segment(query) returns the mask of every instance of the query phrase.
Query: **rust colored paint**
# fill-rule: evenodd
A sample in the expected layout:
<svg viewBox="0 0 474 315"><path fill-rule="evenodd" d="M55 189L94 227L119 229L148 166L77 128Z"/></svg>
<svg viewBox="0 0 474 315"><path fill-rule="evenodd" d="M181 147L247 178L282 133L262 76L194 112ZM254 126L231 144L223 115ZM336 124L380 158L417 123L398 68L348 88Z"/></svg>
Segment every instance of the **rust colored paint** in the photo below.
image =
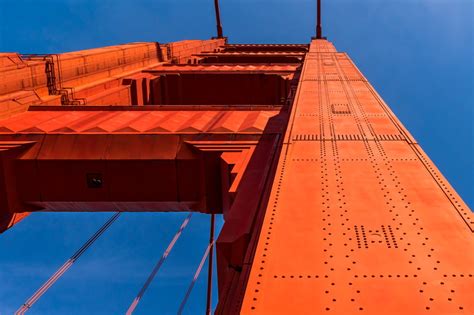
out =
<svg viewBox="0 0 474 315"><path fill-rule="evenodd" d="M328 45L324 40L314 40L305 61L271 194L258 240L255 256L245 264L250 274L244 295L241 314L474 314L474 303L472 297L474 286L474 222L470 211L382 100L345 54L336 52L322 52L321 46Z"/></svg>
<svg viewBox="0 0 474 315"><path fill-rule="evenodd" d="M189 72L204 73L208 72L231 73L238 73L242 72L247 73L279 73L286 74L295 72L298 66L293 64L282 65L278 64L275 65L259 64L225 65L213 64L166 64L144 72L153 74L172 73L185 73Z"/></svg>
<svg viewBox="0 0 474 315"><path fill-rule="evenodd" d="M2 222L2 229L12 226L13 214L28 211L181 211L189 209L196 211L217 213L224 211L221 200L226 199L226 208L232 204L232 197L245 169L241 162L258 142L270 119L275 119L280 114L274 110L199 111L145 110L124 110L116 109L105 111L103 107L84 107L80 110L54 111L52 106L47 110L30 111L0 122L0 136L5 152L12 152L2 159L5 163L3 179L10 184L0 191L3 200L2 213L8 214ZM229 164L237 166L224 172L217 166L220 160L229 162L226 152L238 153ZM223 176L230 177L228 191L219 189Z"/></svg>
<svg viewBox="0 0 474 315"><path fill-rule="evenodd" d="M20 114L12 118L0 121L0 137L11 134L20 135L37 134L58 135L71 135L75 136L79 134L91 135L96 134L195 134L236 134L241 135L262 133L269 119L279 114L277 110L237 110L219 111L210 109L197 111L189 110L153 110L149 107L144 110L104 110L105 108L95 107L96 110L89 110L89 106L77 111L72 109L65 111L52 110L49 106L50 110L30 111Z"/></svg>
<svg viewBox="0 0 474 315"><path fill-rule="evenodd" d="M224 39L217 39L213 40L189 40L166 44L154 43L133 43L61 54L50 55L57 83L61 82L63 88L73 88L75 98L84 98L87 105L129 105L131 95L127 86L122 86L123 77L139 73L146 69L152 69L165 63L176 62L187 63L193 54L214 49L224 44ZM44 55L38 56L32 55L24 56L14 53L0 53L0 118L6 118L25 111L31 105L45 104L50 105L61 105L60 97L48 93L48 79L45 73L46 60Z"/></svg>
<svg viewBox="0 0 474 315"><path fill-rule="evenodd" d="M216 243L219 298L217 314L355 314L473 314L474 267L474 219L472 213L346 54L337 51L332 43L323 39L313 40L310 45L287 45L227 44L226 39L161 43L136 43L50 56L23 56L9 53L0 55L0 230L8 229L33 211L179 211L188 210L224 214L225 223ZM69 93L69 105L60 106L65 100L59 95L50 93L53 87ZM46 71L53 61L59 83L51 86L51 75Z"/></svg>

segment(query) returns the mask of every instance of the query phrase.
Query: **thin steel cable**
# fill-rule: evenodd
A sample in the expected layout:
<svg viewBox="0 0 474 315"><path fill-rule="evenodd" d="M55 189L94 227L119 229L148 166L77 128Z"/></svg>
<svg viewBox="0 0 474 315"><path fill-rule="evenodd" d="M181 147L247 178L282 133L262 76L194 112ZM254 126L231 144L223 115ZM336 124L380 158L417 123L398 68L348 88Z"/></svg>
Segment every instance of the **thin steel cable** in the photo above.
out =
<svg viewBox="0 0 474 315"><path fill-rule="evenodd" d="M179 229L175 235L165 251L160 259L155 266L141 289L127 310L126 315L130 315L133 313L144 294L156 275L164 261L165 261L175 244L185 228L191 219L192 213L189 213L187 217L184 220Z"/></svg>
<svg viewBox="0 0 474 315"><path fill-rule="evenodd" d="M117 212L98 230L95 233L90 239L69 258L48 280L14 313L17 315L22 315L32 307L47 291L81 256L116 220L120 216L121 212Z"/></svg>
<svg viewBox="0 0 474 315"><path fill-rule="evenodd" d="M211 245L209 254L208 273L208 282L206 304L206 315L211 315L212 313L212 292L213 260L213 251L214 247L215 246ZM210 227L210 232L209 243L212 244L214 243L215 217L215 214L211 214Z"/></svg>
<svg viewBox="0 0 474 315"><path fill-rule="evenodd" d="M219 0L214 0L215 10L216 20L217 34L217 38L223 38L223 31L221 22L219 4Z"/></svg>
<svg viewBox="0 0 474 315"><path fill-rule="evenodd" d="M177 313L179 315L181 315L192 290L199 276L205 262L209 254L211 248L215 242L216 241L213 242L208 244L207 248L196 271L184 298L180 305L179 309Z"/></svg>

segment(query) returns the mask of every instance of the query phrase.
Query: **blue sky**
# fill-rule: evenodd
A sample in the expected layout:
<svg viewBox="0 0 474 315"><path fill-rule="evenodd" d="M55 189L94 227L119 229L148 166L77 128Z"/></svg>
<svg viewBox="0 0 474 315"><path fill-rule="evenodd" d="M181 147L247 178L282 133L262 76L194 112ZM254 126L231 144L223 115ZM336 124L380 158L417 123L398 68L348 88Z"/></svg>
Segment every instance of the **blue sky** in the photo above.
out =
<svg viewBox="0 0 474 315"><path fill-rule="evenodd" d="M474 49L473 0L325 0L324 5L324 32L340 51L346 51L472 209L474 203L474 132L473 128L474 112ZM0 50L25 53L54 53L138 41L153 41L166 42L192 38L201 39L209 38L215 31L212 0L0 0ZM30 314L115 314L124 312L184 218L185 214L124 214L84 257L31 310ZM15 228L0 236L0 314L10 314L108 218L111 214L57 214L39 213L29 217ZM313 33L314 25L315 0L221 0L224 33L235 43L307 43ZM136 314L174 314L205 248L208 235L208 217L196 214L137 309ZM205 308L205 272L192 295L187 309L190 314Z"/></svg>

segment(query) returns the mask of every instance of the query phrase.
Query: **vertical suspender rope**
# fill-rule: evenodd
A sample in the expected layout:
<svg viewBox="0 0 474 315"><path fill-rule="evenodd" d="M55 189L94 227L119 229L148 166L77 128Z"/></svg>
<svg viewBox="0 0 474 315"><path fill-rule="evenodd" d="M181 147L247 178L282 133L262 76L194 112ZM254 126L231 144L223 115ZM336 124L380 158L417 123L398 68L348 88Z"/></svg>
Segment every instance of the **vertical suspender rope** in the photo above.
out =
<svg viewBox="0 0 474 315"><path fill-rule="evenodd" d="M208 245L206 250L196 271L184 298L181 303L179 309L177 313L179 315L181 315L183 311L187 301L198 277L199 277L201 271L210 251L210 248L213 246L214 242Z"/></svg>
<svg viewBox="0 0 474 315"><path fill-rule="evenodd" d="M184 229L187 225L193 213L189 213L185 219L177 232L165 251L160 259L153 269L143 286L127 310L126 315L130 315L133 313L144 294L156 275L164 261L165 261Z"/></svg>
<svg viewBox="0 0 474 315"><path fill-rule="evenodd" d="M214 0L215 11L216 19L217 34L217 38L223 38L223 31L220 17L219 0Z"/></svg>
<svg viewBox="0 0 474 315"><path fill-rule="evenodd" d="M212 311L212 286L213 264L213 251L214 245L213 247L214 240L215 214L211 214L209 244L211 244L210 253L209 251L208 273L208 281L207 294L206 309L206 313L207 315L211 315Z"/></svg>
<svg viewBox="0 0 474 315"><path fill-rule="evenodd" d="M322 25L321 16L322 12L321 5L321 0L317 0L317 19L316 34L316 38L318 39L322 39Z"/></svg>
<svg viewBox="0 0 474 315"><path fill-rule="evenodd" d="M17 315L22 315L32 307L47 291L80 257L116 220L120 216L121 212L117 212L98 230L96 232L83 246L79 249L40 287L15 313Z"/></svg>

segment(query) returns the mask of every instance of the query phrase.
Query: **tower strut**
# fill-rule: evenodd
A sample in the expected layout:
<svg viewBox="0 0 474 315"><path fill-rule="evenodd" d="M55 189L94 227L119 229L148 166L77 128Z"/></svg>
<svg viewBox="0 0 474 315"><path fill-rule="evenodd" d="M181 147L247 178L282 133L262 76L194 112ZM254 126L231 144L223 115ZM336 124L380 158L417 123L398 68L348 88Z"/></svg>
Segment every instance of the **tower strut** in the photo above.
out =
<svg viewBox="0 0 474 315"><path fill-rule="evenodd" d="M22 315L32 307L47 291L51 286L59 280L62 276L84 253L116 220L120 216L121 212L117 212L98 230L94 234L91 238L68 259L47 281L15 312L15 315Z"/></svg>

